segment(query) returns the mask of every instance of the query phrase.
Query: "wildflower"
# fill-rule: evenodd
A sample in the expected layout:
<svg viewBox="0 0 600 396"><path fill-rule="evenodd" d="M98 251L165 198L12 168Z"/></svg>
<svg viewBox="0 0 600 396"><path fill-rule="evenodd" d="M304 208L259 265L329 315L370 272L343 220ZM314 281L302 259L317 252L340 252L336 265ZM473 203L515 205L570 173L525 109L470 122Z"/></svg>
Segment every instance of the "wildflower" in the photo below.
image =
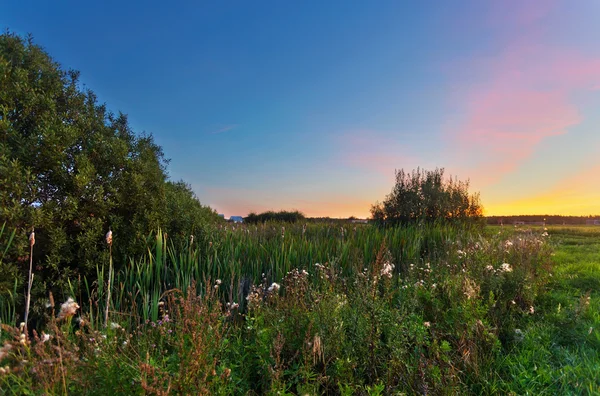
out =
<svg viewBox="0 0 600 396"><path fill-rule="evenodd" d="M494 271L494 267L491 265L487 265L486 268L487 271Z"/></svg>
<svg viewBox="0 0 600 396"><path fill-rule="evenodd" d="M43 333L42 332L41 342L44 343L50 340L51 336L49 334Z"/></svg>
<svg viewBox="0 0 600 396"><path fill-rule="evenodd" d="M431 323L427 321L428 322L425 322L423 323L425 327L429 328L431 325Z"/></svg>
<svg viewBox="0 0 600 396"><path fill-rule="evenodd" d="M112 230L111 232L110 228L105 237L106 243L107 245L111 246L113 241L112 234Z"/></svg>
<svg viewBox="0 0 600 396"><path fill-rule="evenodd" d="M20 334L19 338L19 342L23 345L25 345L27 343L27 339L25 334L23 333L21 334Z"/></svg>
<svg viewBox="0 0 600 396"><path fill-rule="evenodd" d="M219 279L217 279L215 283L217 284L215 285L221 285L222 281Z"/></svg>
<svg viewBox="0 0 600 396"><path fill-rule="evenodd" d="M2 348L0 348L0 361L7 357L10 351L13 347L11 344L7 343L6 342Z"/></svg>
<svg viewBox="0 0 600 396"><path fill-rule="evenodd" d="M121 327L118 323L112 322L110 324L110 328L113 329L120 329Z"/></svg>
<svg viewBox="0 0 600 396"><path fill-rule="evenodd" d="M535 310L533 306L530 306L529 308L529 312L530 314L534 314Z"/></svg>
<svg viewBox="0 0 600 396"><path fill-rule="evenodd" d="M391 278L395 265L389 262L385 262L381 271L381 276L384 277Z"/></svg>
<svg viewBox="0 0 600 396"><path fill-rule="evenodd" d="M524 340L524 334L521 329L515 329L514 333L515 333L514 337L517 342L520 342Z"/></svg>
<svg viewBox="0 0 600 396"><path fill-rule="evenodd" d="M279 291L280 287L280 285L274 282L273 282L271 286L268 289L269 292L272 292L277 293Z"/></svg>
<svg viewBox="0 0 600 396"><path fill-rule="evenodd" d="M81 307L72 299L74 298L69 297L67 301L62 304L61 307L60 311L58 315L58 319L65 319L73 316L77 313L75 312Z"/></svg>
<svg viewBox="0 0 600 396"><path fill-rule="evenodd" d="M500 271L505 272L512 272L512 267L507 263L503 263L500 267Z"/></svg>
<svg viewBox="0 0 600 396"><path fill-rule="evenodd" d="M165 323L168 323L170 320L169 316L167 315L169 314L165 314L163 317L162 321Z"/></svg>
<svg viewBox="0 0 600 396"><path fill-rule="evenodd" d="M545 232L541 234L542 237L546 237L549 236L548 232Z"/></svg>
<svg viewBox="0 0 600 396"><path fill-rule="evenodd" d="M511 303L512 305L516 305L516 304L515 300L512 300Z"/></svg>
<svg viewBox="0 0 600 396"><path fill-rule="evenodd" d="M463 257L467 255L466 254L465 252L461 250L457 250L457 253L459 257Z"/></svg>
<svg viewBox="0 0 600 396"><path fill-rule="evenodd" d="M513 242L509 240L506 240L505 243L505 248L507 248L507 249L512 246L513 246Z"/></svg>

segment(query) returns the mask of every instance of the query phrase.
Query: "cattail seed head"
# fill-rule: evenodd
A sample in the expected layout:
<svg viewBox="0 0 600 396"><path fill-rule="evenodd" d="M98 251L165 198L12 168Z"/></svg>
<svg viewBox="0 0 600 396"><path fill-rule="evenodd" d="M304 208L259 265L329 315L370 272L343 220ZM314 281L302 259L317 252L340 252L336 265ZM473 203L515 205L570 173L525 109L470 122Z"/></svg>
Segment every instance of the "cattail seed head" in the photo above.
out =
<svg viewBox="0 0 600 396"><path fill-rule="evenodd" d="M109 228L109 230L106 235L105 238L107 245L112 246L113 239L112 236L112 232Z"/></svg>

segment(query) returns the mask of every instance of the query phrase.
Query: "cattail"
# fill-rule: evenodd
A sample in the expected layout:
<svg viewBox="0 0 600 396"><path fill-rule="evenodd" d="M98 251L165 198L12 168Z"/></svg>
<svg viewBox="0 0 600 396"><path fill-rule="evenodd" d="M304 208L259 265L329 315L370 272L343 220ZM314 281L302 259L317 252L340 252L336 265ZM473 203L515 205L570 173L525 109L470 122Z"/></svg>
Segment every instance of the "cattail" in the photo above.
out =
<svg viewBox="0 0 600 396"><path fill-rule="evenodd" d="M106 235L106 242L109 247L109 269L107 289L104 323L106 327L108 324L108 316L110 304L111 291L112 285L112 274L113 270L112 255L112 246L113 240L112 236L112 232L110 228Z"/></svg>

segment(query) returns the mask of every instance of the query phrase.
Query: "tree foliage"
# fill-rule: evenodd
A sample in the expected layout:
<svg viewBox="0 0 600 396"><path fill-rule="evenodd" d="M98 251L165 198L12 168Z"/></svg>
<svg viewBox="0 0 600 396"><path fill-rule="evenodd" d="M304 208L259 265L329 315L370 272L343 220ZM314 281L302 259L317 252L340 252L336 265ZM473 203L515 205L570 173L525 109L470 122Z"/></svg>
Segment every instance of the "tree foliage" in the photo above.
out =
<svg viewBox="0 0 600 396"><path fill-rule="evenodd" d="M395 172L396 182L391 192L382 203L377 203L370 208L373 219L380 224L400 224L413 222L456 221L478 221L482 219L483 211L478 193L469 193L469 181L460 181L455 178L444 179L444 169L440 168L430 171L418 168L410 173L400 170Z"/></svg>
<svg viewBox="0 0 600 396"><path fill-rule="evenodd" d="M272 211L268 211L258 214L253 212L249 214L244 219L245 222L250 224L257 223L263 223L269 221L276 221L287 222L292 223L305 220L304 214L296 210L297 211L282 211L276 212Z"/></svg>
<svg viewBox="0 0 600 396"><path fill-rule="evenodd" d="M115 238L113 254L117 266L128 257L143 253L146 248L146 237L151 232L161 227L172 236L188 237L191 232L198 232L218 216L209 208L201 205L187 184L168 181L166 170L168 162L151 135L133 133L125 114L112 114L104 104L99 104L92 90L80 88L78 71L66 71L29 38L25 39L10 33L0 34L0 186L0 224L18 232L4 261L18 265L22 275L27 261L27 233L35 226L37 241L34 251L34 263L37 267L35 284L41 289L54 286L81 275L94 274L97 266L107 261L107 250L102 237L111 228Z"/></svg>

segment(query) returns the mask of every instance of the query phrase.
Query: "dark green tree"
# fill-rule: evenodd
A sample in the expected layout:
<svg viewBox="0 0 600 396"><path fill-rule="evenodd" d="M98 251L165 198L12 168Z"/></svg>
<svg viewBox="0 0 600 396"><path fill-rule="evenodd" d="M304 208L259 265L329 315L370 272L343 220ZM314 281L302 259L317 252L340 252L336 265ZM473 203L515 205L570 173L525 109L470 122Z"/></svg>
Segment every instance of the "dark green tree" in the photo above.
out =
<svg viewBox="0 0 600 396"><path fill-rule="evenodd" d="M160 228L175 236L197 231L216 217L211 209L201 205L187 184L168 182L166 168L168 162L151 135L137 135L131 130L126 115L110 113L104 104L99 104L94 92L80 88L78 71L65 71L41 48L33 43L31 38L24 39L11 33L4 33L0 38L0 225L5 223L8 230L16 230L16 236L3 262L18 267L19 281L23 283L28 262L27 232L35 225L37 240L34 252L34 264L37 268L33 292L45 293L48 288L65 286L66 281L84 275L93 278L97 266L108 260L103 238L110 226L114 234L113 254L117 268L129 258L145 252L148 234Z"/></svg>
<svg viewBox="0 0 600 396"><path fill-rule="evenodd" d="M483 211L478 193L469 194L469 181L460 181L452 177L444 179L444 168L429 171L418 168L407 174L404 170L395 171L396 182L391 192L382 203L377 203L371 207L372 218L378 223L391 225L415 222L453 221L478 222L482 221Z"/></svg>

